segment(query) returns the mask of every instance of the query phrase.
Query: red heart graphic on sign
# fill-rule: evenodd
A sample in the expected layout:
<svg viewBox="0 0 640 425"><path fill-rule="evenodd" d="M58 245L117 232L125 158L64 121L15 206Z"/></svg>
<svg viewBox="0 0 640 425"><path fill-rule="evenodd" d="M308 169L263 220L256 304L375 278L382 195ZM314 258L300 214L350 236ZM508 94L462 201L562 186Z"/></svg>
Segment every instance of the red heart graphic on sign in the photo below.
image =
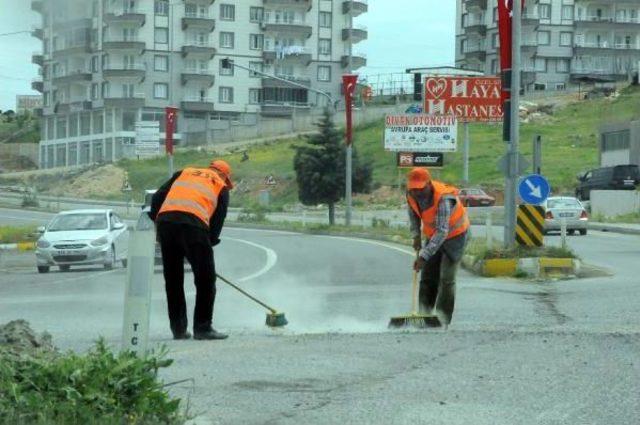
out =
<svg viewBox="0 0 640 425"><path fill-rule="evenodd" d="M443 78L437 79L431 78L426 80L426 89L435 99L439 99L445 92L447 88L447 80Z"/></svg>

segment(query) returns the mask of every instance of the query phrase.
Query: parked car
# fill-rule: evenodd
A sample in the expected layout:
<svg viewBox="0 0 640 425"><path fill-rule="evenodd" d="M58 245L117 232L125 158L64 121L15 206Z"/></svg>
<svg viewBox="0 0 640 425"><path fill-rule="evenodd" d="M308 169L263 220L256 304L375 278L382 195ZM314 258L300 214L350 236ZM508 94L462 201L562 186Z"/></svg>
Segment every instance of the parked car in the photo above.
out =
<svg viewBox="0 0 640 425"><path fill-rule="evenodd" d="M467 188L459 190L459 198L464 205L469 207L480 206L491 206L495 205L495 198L488 195L481 189L477 188Z"/></svg>
<svg viewBox="0 0 640 425"><path fill-rule="evenodd" d="M619 165L611 167L605 167L594 169L578 175L579 182L576 191L576 197L581 200L590 200L590 192L593 190L634 190L640 182L640 172L638 166L630 164L628 165Z"/></svg>
<svg viewBox="0 0 640 425"><path fill-rule="evenodd" d="M41 236L37 242L36 251L37 268L39 273L48 273L51 266L58 266L61 271L68 271L72 266L85 265L103 265L105 269L111 269L120 261L126 268L127 254L127 228L122 219L112 210L96 209L64 211L56 215L47 226L39 228Z"/></svg>
<svg viewBox="0 0 640 425"><path fill-rule="evenodd" d="M582 203L575 197L549 197L543 205L546 211L545 216L545 233L552 231L561 231L562 220L566 220L566 228L568 234L575 234L576 231L583 235L587 235L588 222L589 218L586 210Z"/></svg>

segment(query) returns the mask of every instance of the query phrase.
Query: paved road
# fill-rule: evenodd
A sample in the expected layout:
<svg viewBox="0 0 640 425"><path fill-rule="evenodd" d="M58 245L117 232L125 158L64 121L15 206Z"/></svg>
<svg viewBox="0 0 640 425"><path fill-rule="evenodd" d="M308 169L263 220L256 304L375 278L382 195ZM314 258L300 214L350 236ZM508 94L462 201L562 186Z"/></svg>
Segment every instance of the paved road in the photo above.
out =
<svg viewBox="0 0 640 425"><path fill-rule="evenodd" d="M417 424L634 424L640 412L640 363L636 357L640 347L640 291L637 284L639 237L601 234L569 238L569 243L590 262L619 269L615 277L537 284L476 278L461 271L456 320L448 332L387 332L388 317L408 310L411 253L404 247L379 242L255 230L227 229L216 257L220 273L238 282L284 311L291 323L283 332L273 332L263 327L264 313L220 282L214 326L231 333L231 339L221 342L171 341L169 337L161 275L155 274L150 340L169 345L175 364L162 375L169 382L193 378L193 383L170 387L174 394L187 398L200 423L242 424ZM0 275L0 323L17 317L29 320L36 329L49 329L60 348L85 349L100 334L117 345L121 329L124 270L105 271L98 269L38 275L27 257L21 257L25 268L14 267ZM193 304L193 291L189 285L189 309Z"/></svg>

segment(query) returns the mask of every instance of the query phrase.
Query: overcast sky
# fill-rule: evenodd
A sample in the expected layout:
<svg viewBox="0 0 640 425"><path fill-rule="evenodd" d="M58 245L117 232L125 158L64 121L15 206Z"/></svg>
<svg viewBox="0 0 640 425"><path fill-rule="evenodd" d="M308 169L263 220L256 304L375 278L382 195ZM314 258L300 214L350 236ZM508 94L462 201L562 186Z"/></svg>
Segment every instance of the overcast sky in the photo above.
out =
<svg viewBox="0 0 640 425"><path fill-rule="evenodd" d="M425 66L454 65L455 0L369 0L369 12L358 18L357 23L368 26L369 39L355 46L354 51L366 53L368 57L368 67L359 69L358 74L370 75L397 72L403 72L405 68ZM40 41L27 34L0 36L0 110L14 109L16 94L39 94L31 90L31 80L37 76L37 67L31 63L32 52L41 51ZM0 33L29 30L39 22L39 15L30 11L30 0L0 0Z"/></svg>

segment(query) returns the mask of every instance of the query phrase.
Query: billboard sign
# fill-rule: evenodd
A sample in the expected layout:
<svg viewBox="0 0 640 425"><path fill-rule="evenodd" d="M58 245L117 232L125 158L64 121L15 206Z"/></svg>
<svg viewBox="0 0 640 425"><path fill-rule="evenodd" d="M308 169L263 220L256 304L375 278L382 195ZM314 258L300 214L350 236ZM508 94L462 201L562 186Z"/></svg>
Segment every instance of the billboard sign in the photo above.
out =
<svg viewBox="0 0 640 425"><path fill-rule="evenodd" d="M399 114L397 115L387 115L385 121L384 146L386 150L400 152L456 152L457 121L454 116L436 116L420 114Z"/></svg>
<svg viewBox="0 0 640 425"><path fill-rule="evenodd" d="M135 147L135 154L138 156L156 156L160 154L160 123L157 121L140 121L136 123L135 130L136 130Z"/></svg>
<svg viewBox="0 0 640 425"><path fill-rule="evenodd" d="M498 122L503 120L502 91L501 79L496 77L426 77L424 85L424 113L432 115L455 115L460 122Z"/></svg>
<svg viewBox="0 0 640 425"><path fill-rule="evenodd" d="M427 152L423 153L413 152L399 152L397 155L397 164L398 168L426 167L433 168L442 168L444 164L444 153L440 152Z"/></svg>

